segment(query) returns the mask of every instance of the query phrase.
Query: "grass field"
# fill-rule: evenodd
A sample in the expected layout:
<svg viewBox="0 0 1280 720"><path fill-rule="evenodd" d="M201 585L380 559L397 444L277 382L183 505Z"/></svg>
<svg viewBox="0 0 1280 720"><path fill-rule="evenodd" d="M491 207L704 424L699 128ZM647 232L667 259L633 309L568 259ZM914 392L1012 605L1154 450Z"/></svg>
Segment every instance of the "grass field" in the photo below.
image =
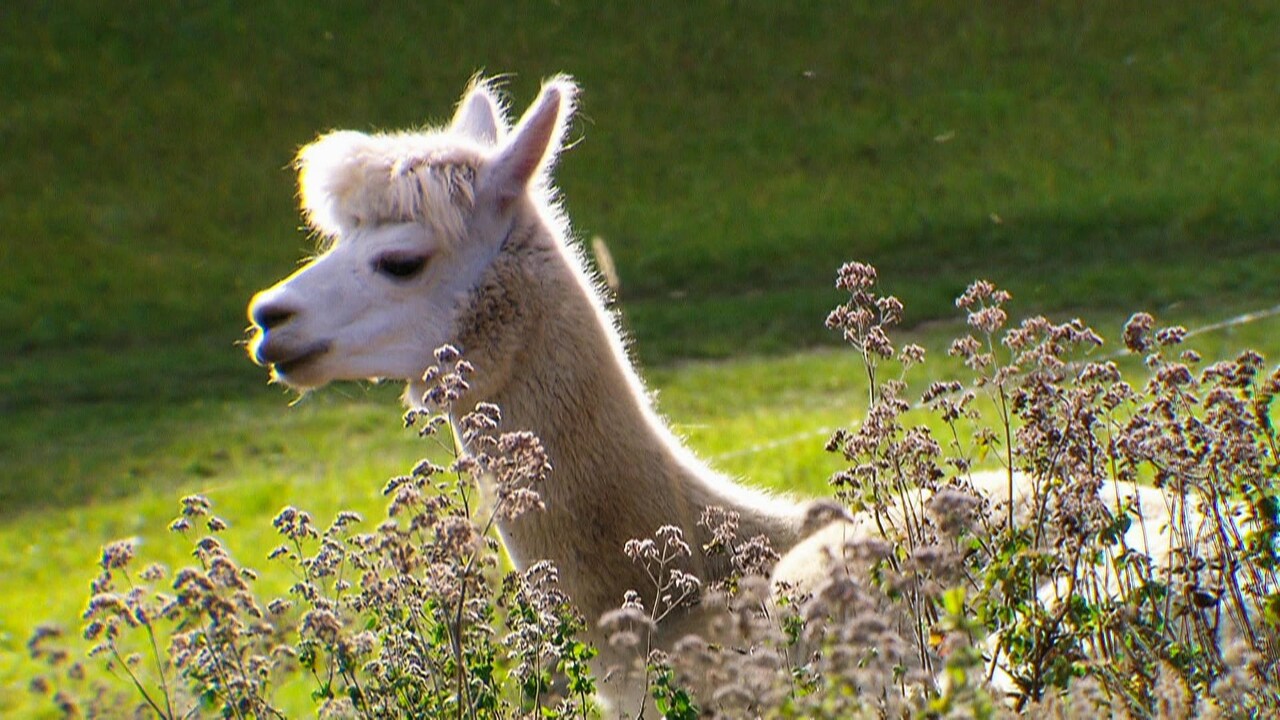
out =
<svg viewBox="0 0 1280 720"><path fill-rule="evenodd" d="M1280 115L1280 8L1273 3L1122 5L778 4L612 6L566 0L517 12L502 2L412 6L199 3L178 11L165 4L21 3L0 12L0 219L0 580L0 715L20 707L24 634L45 616L73 624L98 545L117 536L139 534L157 554L171 553L161 531L180 493L206 490L243 529L244 556L261 555L269 516L284 502L377 510L376 488L419 455L421 446L396 430L395 388L350 386L328 390L295 407L242 357L243 309L251 293L285 275L312 245L299 229L288 162L296 148L327 128L397 128L445 118L472 72L506 73L514 107L528 103L543 76L568 71L584 86L581 114L557 177L579 236L605 238L621 273L620 308L663 407L693 444L727 471L773 486L820 491L832 461L822 455L819 429L856 419L863 390L850 358L830 350L796 351L831 342L820 321L840 298L830 285L838 262L855 258L876 263L887 288L907 301L908 321L930 343L949 333L950 301L972 277L985 276L1014 291L1018 311L1084 312L1114 339L1126 312L1146 308L1194 325L1280 302L1280 140L1270 120ZM1278 354L1275 319L1203 337L1210 352L1227 353L1247 342ZM770 445L798 434L814 441Z"/></svg>

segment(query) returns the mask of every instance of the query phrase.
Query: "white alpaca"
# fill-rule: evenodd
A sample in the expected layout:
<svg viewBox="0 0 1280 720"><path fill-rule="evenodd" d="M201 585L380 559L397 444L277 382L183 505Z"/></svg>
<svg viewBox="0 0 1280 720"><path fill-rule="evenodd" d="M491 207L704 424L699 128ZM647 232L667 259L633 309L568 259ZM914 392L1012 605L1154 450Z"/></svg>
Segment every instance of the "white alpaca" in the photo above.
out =
<svg viewBox="0 0 1280 720"><path fill-rule="evenodd" d="M406 381L406 402L416 404L424 391L421 379L439 345L455 343L478 369L464 407L482 401L500 405L508 428L531 430L542 440L555 469L539 490L547 508L500 524L502 539L518 568L546 559L557 565L564 588L591 622L590 639L602 650L600 669L617 662L593 620L621 603L627 590L651 590L651 579L622 552L627 539L649 537L662 525L678 526L695 553L686 569L708 583L726 575L725 562L699 552L711 538L696 522L707 507L717 506L740 513L740 536L765 535L783 556L774 577L811 588L825 577L826 557L841 558L846 539L875 534L867 517L836 521L806 538L806 516L831 516L829 505L806 506L740 486L708 469L688 452L657 416L623 348L618 331L570 236L547 176L565 135L577 88L568 78L551 79L514 129L509 129L493 90L484 82L473 83L448 127L402 134L330 133L299 153L301 204L309 225L326 239L326 252L253 300L248 312L257 332L250 353L278 382L304 390L336 380L378 377ZM1160 562L1168 556L1167 508L1154 491L1112 485L1104 493L1138 494L1147 532L1135 525L1128 542ZM705 618L695 610L669 617L657 630L657 645L667 647L688 632L706 632ZM624 709L637 709L643 687L603 683L603 694ZM979 488L996 500L1009 499L1004 476L982 476Z"/></svg>
<svg viewBox="0 0 1280 720"><path fill-rule="evenodd" d="M1096 497L1117 512L1132 501L1134 521L1123 536L1123 542L1111 548L1107 563L1092 569L1093 577L1076 579L1082 582L1097 582L1110 594L1119 595L1126 589L1118 574L1109 568L1124 548L1150 557L1158 579L1171 579L1164 571L1174 562L1172 528L1178 526L1193 536L1182 539L1182 547L1212 547L1215 525L1207 521L1199 508L1186 508L1186 523L1176 523L1170 495L1160 489L1123 482L1103 481ZM831 522L809 534L776 564L771 579L774 584L801 595L818 592L824 584L842 576L865 582L869 561L857 551L866 541L882 539L882 531L869 512ZM983 471L969 477L974 491L993 502L993 517L1005 517L1011 497L1008 473L1001 471ZM993 691L1013 694L1018 689L1005 668L999 650L1000 636L988 637L985 648ZM1032 517L1034 497L1033 484L1026 476L1014 475L1012 510L1019 525L1024 527ZM1038 587L1038 598L1045 607L1058 607L1073 591L1071 583L1061 579ZM1218 641L1223 648L1236 639L1249 636L1242 619L1227 611L1219 630ZM893 505L885 511L896 527L903 527L902 505ZM918 513L928 505L928 498L917 491L909 501ZM1234 516L1225 519L1234 528ZM1260 597L1263 588L1254 588ZM1257 617L1248 621L1256 626Z"/></svg>
<svg viewBox="0 0 1280 720"><path fill-rule="evenodd" d="M500 405L507 428L531 430L543 441L554 470L539 490L547 508L499 525L502 539L518 568L546 559L558 566L563 587L591 622L591 638L602 651L601 668L616 661L593 621L621 604L627 590L650 591L651 579L622 552L627 539L650 537L662 525L678 526L695 553L686 569L708 583L726 574L725 562L704 557L700 549L711 537L696 524L705 508L719 506L739 513L742 537L764 534L782 552L798 541L806 508L733 483L708 469L688 452L658 417L624 351L618 331L567 230L546 175L559 150L577 90L567 77L550 80L516 127L509 132L492 89L482 81L472 84L450 126L433 131L375 135L341 131L322 136L299 153L301 203L310 226L328 241L327 250L291 276L253 298L249 313L257 332L250 351L256 362L270 366L274 380L302 390L337 380L377 377L407 381L406 401L413 405L422 395L421 378L439 345L457 344L477 369L465 407L482 400ZM657 631L659 647L703 626L694 612L669 616ZM604 694L626 707L635 707L637 686L620 690L605 683Z"/></svg>

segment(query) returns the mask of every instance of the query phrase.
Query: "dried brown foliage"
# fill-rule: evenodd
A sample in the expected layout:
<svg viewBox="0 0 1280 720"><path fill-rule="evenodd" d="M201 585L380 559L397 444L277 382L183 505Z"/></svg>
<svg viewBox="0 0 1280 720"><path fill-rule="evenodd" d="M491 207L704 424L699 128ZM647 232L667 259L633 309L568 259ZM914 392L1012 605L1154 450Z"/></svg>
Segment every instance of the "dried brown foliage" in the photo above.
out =
<svg viewBox="0 0 1280 720"><path fill-rule="evenodd" d="M30 685L67 716L139 712L162 717L280 717L274 694L281 683L309 677L318 714L334 717L587 717L594 714L593 650L575 638L586 622L601 622L615 646L634 649L636 674L666 718L992 716L1024 712L1056 717L1095 717L1099 710L1136 717L1257 716L1278 705L1280 514L1273 404L1280 380L1253 351L1206 366L1194 352L1179 350L1187 331L1135 314L1121 334L1124 348L1140 357L1148 376L1133 383L1114 357L1097 357L1103 339L1078 319L1059 324L1039 316L1009 327L1006 292L977 281L957 300L970 329L949 348L970 376L932 382L916 397L904 379L884 372L926 362L921 347L895 347L890 332L902 319L902 303L877 293L874 267L850 263L837 282L851 297L827 319L865 360L870 408L861 425L835 433L826 446L848 462L830 481L840 505L818 505L815 527L852 509L871 523L812 593L777 592L766 578L777 556L762 538L739 538L734 515L713 509L701 520L713 539L702 552L726 554L735 573L712 588L678 569L692 549L674 526L628 543L625 551L653 580L603 618L581 619L558 587L556 568L541 563L521 572L503 571L492 527L496 518L540 511L539 483L553 470L535 436L502 431L500 409L483 405L459 418L455 441L442 414L410 413L405 419L453 458L447 466L426 461L386 485L387 517L374 527L345 512L323 529L303 510L285 507L274 520L282 541L271 561L297 577L288 596L260 602L254 591L255 572L237 563L217 537L228 528L201 496L186 498L171 529L192 544L195 565L174 571L152 565L139 569L129 542L105 547L82 631L95 656L135 694L130 701L102 684L89 684L56 630L42 626L30 643L31 654L51 667ZM722 610L715 629L662 652L652 644L652 629L689 602ZM469 364L444 347L428 376L427 402L448 413L468 387ZM994 462L1027 489L1025 504L993 503L973 491L973 467ZM1170 511L1167 525L1152 527L1110 480L1155 487ZM1168 539L1168 558L1150 558L1124 539L1133 527ZM486 504L476 488L482 474L497 490Z"/></svg>

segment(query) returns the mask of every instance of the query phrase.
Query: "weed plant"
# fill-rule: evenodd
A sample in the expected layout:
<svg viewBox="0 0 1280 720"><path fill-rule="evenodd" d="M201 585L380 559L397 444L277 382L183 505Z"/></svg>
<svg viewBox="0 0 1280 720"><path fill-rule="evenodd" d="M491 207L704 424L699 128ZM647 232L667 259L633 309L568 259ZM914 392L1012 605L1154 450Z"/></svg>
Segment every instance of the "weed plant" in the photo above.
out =
<svg viewBox="0 0 1280 720"><path fill-rule="evenodd" d="M1210 364L1180 346L1186 332L1136 313L1123 330L1123 346L1144 360L1146 378L1128 381L1098 334L1078 319L1058 324L1040 316L1009 325L1008 294L983 281L973 283L956 302L970 329L949 348L972 375L970 382L935 382L913 394L899 372L927 361L922 348L892 342L903 304L878 292L875 268L854 262L841 268L837 284L850 298L827 318L863 361L871 410L859 426L834 432L826 447L848 462L830 481L837 503L816 503L809 524L816 529L850 511L864 521L811 587L775 587L768 578L778 558L764 538L740 538L734 514L713 508L701 519L713 542L692 549L674 526L620 548L653 579L602 618L582 618L557 585L557 568L545 563L508 571L492 528L496 519L541 510L538 485L553 469L536 436L503 428L497 406L458 407L472 369L451 347L438 350L424 402L436 412L409 412L405 422L447 452L448 465L425 461L386 484L387 517L370 528L356 513L340 512L323 530L307 511L287 506L274 519L282 543L269 557L269 570L294 576L288 596L263 600L253 591L258 574L231 557L220 538L228 527L202 496L185 497L170 530L192 548L193 565L175 570L139 561L127 540L104 547L81 628L91 660L77 660L61 630L44 625L31 638L28 650L50 670L30 683L63 716L284 717L300 711L279 699L283 687L306 686L321 717L588 718L607 713L593 702L595 649L577 639L587 622L601 622L614 646L635 649L633 667L616 668L654 699L646 717L993 717L1022 713L1062 717L1246 717L1264 715L1280 703L1280 588L1280 504L1273 406L1280 378L1255 351ZM694 601L722 611L712 629L665 649L654 646L651 630L672 610ZM713 588L679 570L681 558L695 552L727 554L736 573ZM1017 502L995 502L974 490L979 465L996 465ZM1132 490L1141 485L1157 493L1168 512L1150 520ZM914 419L920 412L941 418L941 435ZM1151 554L1129 541L1139 527Z"/></svg>

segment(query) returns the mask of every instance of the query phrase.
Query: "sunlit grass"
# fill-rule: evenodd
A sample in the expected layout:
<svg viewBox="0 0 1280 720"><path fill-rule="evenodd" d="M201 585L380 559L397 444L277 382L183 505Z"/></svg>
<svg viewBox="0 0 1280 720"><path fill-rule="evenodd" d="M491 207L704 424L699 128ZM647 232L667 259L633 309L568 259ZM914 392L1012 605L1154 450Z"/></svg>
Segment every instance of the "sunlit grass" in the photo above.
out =
<svg viewBox="0 0 1280 720"><path fill-rule="evenodd" d="M34 623L49 617L74 627L98 547L114 537L138 536L145 555L180 563L181 551L164 530L181 494L207 492L235 527L229 542L247 564L256 566L274 541L268 519L285 503L304 505L322 517L342 506L380 513L379 487L418 459L424 445L397 424L397 387L331 388L289 408L290 395L262 385L237 344L249 295L287 272L312 244L298 229L289 159L297 146L331 127L404 127L447 116L466 78L478 69L516 73L508 85L517 104L531 98L540 77L567 70L585 87L581 117L557 175L578 233L604 237L618 265L625 321L664 412L687 442L723 472L785 492L821 494L838 460L821 449L827 431L861 418L866 394L863 373L847 351L801 349L832 342L820 319L841 297L830 287L837 262L853 258L877 263L885 288L907 300L907 321L934 358L911 382L962 372L943 357L952 298L975 276L986 276L1015 291L1015 309L1084 312L1113 340L1128 310L1152 310L1193 327L1275 303L1280 264L1280 138L1263 119L1280 115L1277 5L1247 2L1228 13L1201 3L1060 5L1030 9L914 3L807 6L747 1L725 15L706 5L627 6L567 1L547 5L531 20L498 3L458 11L277 6L137 7L124 14L103 3L15 4L0 27L0 188L6 238L0 251L0 716L23 716L21 643ZM1230 356L1247 344L1280 357L1275 318L1196 338L1207 358Z"/></svg>
<svg viewBox="0 0 1280 720"><path fill-rule="evenodd" d="M805 323L828 306L831 268L850 257L868 261L905 281L900 293L918 320L944 316L951 297L980 272L1043 308L1108 307L1266 294L1280 269L1275 208L1280 202L1280 138L1260 119L1280 115L1274 37L1280 33L1280 12L1273 3L1245 3L1227 12L1199 3L1057 5L1032 9L929 3L737 4L733 12L685 4L620 6L565 0L526 18L488 1L451 13L427 6L376 11L339 5L172 8L144 2L125 17L99 3L16 4L0 29L1 116L0 207L10 241L0 246L0 348L26 363L40 350L80 348L89 342L132 354L199 335L236 338L248 295L282 275L312 244L298 229L289 159L298 146L326 129L407 127L448 116L466 79L479 69L506 74L516 106L531 98L541 77L568 71L583 85L582 113L556 175L577 230L610 243L643 357L656 360L783 348L818 337Z"/></svg>
<svg viewBox="0 0 1280 720"><path fill-rule="evenodd" d="M398 387L337 386L289 405L290 397L273 389L240 401L192 402L147 420L134 416L127 432L106 423L82 424L75 444L59 452L35 447L16 464L61 463L67 470L66 482L96 482L100 499L11 515L0 527L0 714L29 710L22 686L33 667L23 659L22 644L36 623L50 619L75 630L100 546L111 540L134 536L144 557L176 565L189 561L186 545L166 530L183 494L205 493L232 525L226 541L242 563L264 572L259 588L266 594L283 591L292 578L272 570L264 555L279 542L269 521L286 503L304 507L324 523L340 509L357 509L372 524L382 513L381 487L389 477L406 472L430 447L399 422ZM656 368L647 374L662 410L693 449L722 471L756 485L803 496L823 495L829 475L841 467L839 459L821 448L832 428L856 425L866 405L865 373L852 351L832 349L775 357L746 357L723 361L694 361ZM1244 347L1255 347L1280 357L1280 318L1272 317L1195 337L1191 343L1209 359L1233 356ZM964 370L945 354L946 344L963 326L952 322L905 334L902 340L924 344L931 360L906 375L915 398L933 378L968 378ZM1115 353L1122 316L1105 316L1095 322L1109 344L1094 355ZM1168 318L1194 328L1224 318L1193 313ZM121 437L148 437L124 448L115 444ZM942 430L925 412L912 416ZM1137 358L1119 358L1136 369Z"/></svg>

